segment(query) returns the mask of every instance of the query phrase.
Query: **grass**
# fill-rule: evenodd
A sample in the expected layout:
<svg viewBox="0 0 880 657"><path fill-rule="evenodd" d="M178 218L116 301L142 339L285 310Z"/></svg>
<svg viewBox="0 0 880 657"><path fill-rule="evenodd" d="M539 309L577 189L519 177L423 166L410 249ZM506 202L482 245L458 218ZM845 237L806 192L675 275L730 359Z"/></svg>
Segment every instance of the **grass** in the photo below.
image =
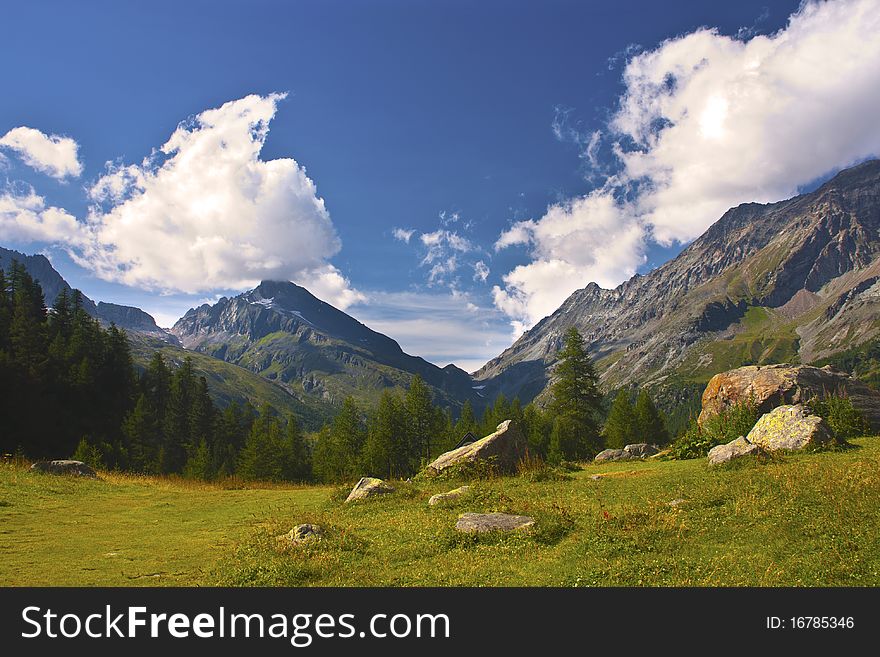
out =
<svg viewBox="0 0 880 657"><path fill-rule="evenodd" d="M764 463L749 460L710 470L703 459L590 465L565 477L509 477L473 481L473 495L450 506L427 507L428 496L459 486L460 482L397 483L398 492L382 498L344 506L335 487L284 487L232 490L174 480L102 475L103 481L76 480L33 474L17 465L0 466L0 583L8 585L230 585L459 586L535 585L556 586L880 586L880 438L854 440L857 449L783 456ZM532 532L470 536L452 530L457 516L466 511L503 511L534 516L538 522ZM329 528L327 538L293 547L276 538L300 522L315 522Z"/></svg>

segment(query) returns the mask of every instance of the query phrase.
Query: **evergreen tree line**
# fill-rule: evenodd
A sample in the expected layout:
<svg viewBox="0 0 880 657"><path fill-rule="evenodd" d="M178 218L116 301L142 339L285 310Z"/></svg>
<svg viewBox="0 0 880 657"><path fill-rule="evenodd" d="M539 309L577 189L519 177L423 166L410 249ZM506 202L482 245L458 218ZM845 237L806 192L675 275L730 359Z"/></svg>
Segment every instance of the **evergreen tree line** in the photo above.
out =
<svg viewBox="0 0 880 657"><path fill-rule="evenodd" d="M172 369L157 351L142 374L136 372L125 333L112 325L106 330L84 310L80 292L62 292L48 310L40 287L17 262L7 274L0 269L0 413L3 419L0 447L5 454L22 447L27 457L56 458L72 455L95 466L151 474L175 474L207 480L235 476L246 480L347 482L363 475L397 478L410 477L439 454L454 447L468 431L479 438L494 432L500 421L513 420L527 436L530 455L554 463L591 458L604 447L619 447L632 442L667 443L665 424L646 391L639 392L633 405L629 391L620 391L606 416L596 373L582 337L574 327L566 333L546 405L522 404L499 395L478 418L468 401L455 419L450 409L434 405L429 387L416 375L406 393L385 390L374 408L361 410L351 398L345 400L339 413L314 436L304 437L294 416L283 418L268 404L260 408L232 403L221 409L212 402L206 379L195 374L190 358Z"/></svg>
<svg viewBox="0 0 880 657"><path fill-rule="evenodd" d="M105 329L85 311L80 291L62 291L48 310L41 287L18 262L13 262L8 274L0 268L0 449L3 453L20 452L31 458L78 458L94 466L153 474L179 474L206 479L235 475L245 479L280 480L306 480L312 476L308 449L294 417L283 419L267 404L258 412L251 406L232 403L220 411L211 400L206 379L195 375L190 358L172 372L158 351L140 376L134 367L126 334L113 325Z"/></svg>
<svg viewBox="0 0 880 657"><path fill-rule="evenodd" d="M501 394L477 419L470 401L465 402L458 419L454 421L451 412L434 406L427 387L417 375L405 395L386 390L375 409L363 413L350 398L345 401L342 410L332 423L324 427L316 439L313 458L314 474L319 480L331 482L350 481L362 475L404 478L418 472L427 462L453 447L469 431L479 438L494 432L500 422L511 419L522 429L528 441L530 456L557 463L591 458L605 447L622 447L626 444L641 442L665 444L669 439L664 420L645 390L639 391L633 404L628 390L618 394L604 423L603 397L598 387L598 378L582 337L574 327L567 332L545 409L531 403L523 407L518 399L508 400Z"/></svg>

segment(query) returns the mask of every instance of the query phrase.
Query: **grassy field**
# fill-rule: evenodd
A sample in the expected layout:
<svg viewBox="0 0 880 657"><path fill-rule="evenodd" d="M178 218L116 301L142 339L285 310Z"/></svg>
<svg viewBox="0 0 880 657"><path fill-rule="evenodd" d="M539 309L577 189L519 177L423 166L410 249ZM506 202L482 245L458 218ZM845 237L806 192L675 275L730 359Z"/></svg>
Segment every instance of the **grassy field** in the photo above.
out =
<svg viewBox="0 0 880 657"><path fill-rule="evenodd" d="M880 586L880 438L863 438L844 451L786 456L766 462L744 461L731 467L709 469L704 460L590 465L568 476L544 472L476 481L472 498L448 508L427 507L429 495L456 487L460 482L399 483L396 494L351 505L341 504L343 491L329 487L273 487L235 490L168 479L151 479L103 473L99 482L33 474L14 464L0 465L0 585L330 585L379 586L447 585L652 586L657 585ZM503 535L465 536L452 529L458 515L466 511L503 511L533 515L538 521L533 531ZM276 538L300 522L318 522L330 530L326 539L292 548Z"/></svg>

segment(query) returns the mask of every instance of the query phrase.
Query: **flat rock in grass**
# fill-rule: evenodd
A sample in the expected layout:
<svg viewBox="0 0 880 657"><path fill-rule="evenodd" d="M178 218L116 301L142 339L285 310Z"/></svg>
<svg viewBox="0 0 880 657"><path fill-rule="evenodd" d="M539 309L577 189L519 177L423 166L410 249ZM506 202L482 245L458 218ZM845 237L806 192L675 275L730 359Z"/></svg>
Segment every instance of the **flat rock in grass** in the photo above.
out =
<svg viewBox="0 0 880 657"><path fill-rule="evenodd" d="M528 516L515 515L500 513L465 513L460 516L455 526L456 530L467 533L501 531L510 531L528 528L534 525L534 519Z"/></svg>
<svg viewBox="0 0 880 657"><path fill-rule="evenodd" d="M301 524L296 526L284 537L293 543L301 543L322 538L325 534L324 528L319 525L313 524Z"/></svg>
<svg viewBox="0 0 880 657"><path fill-rule="evenodd" d="M97 478L95 470L81 461L71 460L53 460L34 463L31 467L31 471L60 475L67 475L91 478Z"/></svg>
<svg viewBox="0 0 880 657"><path fill-rule="evenodd" d="M394 488L381 479L369 477L363 477L355 485L346 499L346 503L380 495L388 494L393 492Z"/></svg>
<svg viewBox="0 0 880 657"><path fill-rule="evenodd" d="M829 444L834 441L833 433L823 419L815 415L811 415L803 405L785 405L778 407L761 417L747 436L748 441L768 451L787 450L797 450Z"/></svg>
<svg viewBox="0 0 880 657"><path fill-rule="evenodd" d="M462 498L470 494L471 490L471 487L466 485L452 490L445 493L438 493L429 498L428 503L431 506L452 502Z"/></svg>
<svg viewBox="0 0 880 657"><path fill-rule="evenodd" d="M761 454L761 448L757 445L750 442L745 438L741 436L740 437L726 444L713 447L708 454L708 461L710 465L715 465L728 462L735 459L745 456Z"/></svg>
<svg viewBox="0 0 880 657"><path fill-rule="evenodd" d="M666 505L674 508L686 503L686 500L682 498L676 498L666 503Z"/></svg>

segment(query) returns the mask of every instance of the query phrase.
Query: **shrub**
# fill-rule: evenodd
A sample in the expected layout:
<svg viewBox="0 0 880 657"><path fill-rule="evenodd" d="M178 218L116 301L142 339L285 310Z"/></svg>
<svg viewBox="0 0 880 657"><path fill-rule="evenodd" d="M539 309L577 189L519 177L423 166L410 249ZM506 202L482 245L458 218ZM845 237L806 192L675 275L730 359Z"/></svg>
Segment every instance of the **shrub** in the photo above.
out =
<svg viewBox="0 0 880 657"><path fill-rule="evenodd" d="M865 435L871 430L861 411L855 408L850 399L844 396L832 395L821 398L815 398L808 402L808 406L811 412L823 418L832 430L838 442L844 443L849 439Z"/></svg>
<svg viewBox="0 0 880 657"><path fill-rule="evenodd" d="M697 458L707 455L712 447L732 441L739 437L748 435L761 415L753 398L736 403L719 413L706 419L701 427L693 418L687 430L672 446L671 451L674 458L681 459Z"/></svg>

